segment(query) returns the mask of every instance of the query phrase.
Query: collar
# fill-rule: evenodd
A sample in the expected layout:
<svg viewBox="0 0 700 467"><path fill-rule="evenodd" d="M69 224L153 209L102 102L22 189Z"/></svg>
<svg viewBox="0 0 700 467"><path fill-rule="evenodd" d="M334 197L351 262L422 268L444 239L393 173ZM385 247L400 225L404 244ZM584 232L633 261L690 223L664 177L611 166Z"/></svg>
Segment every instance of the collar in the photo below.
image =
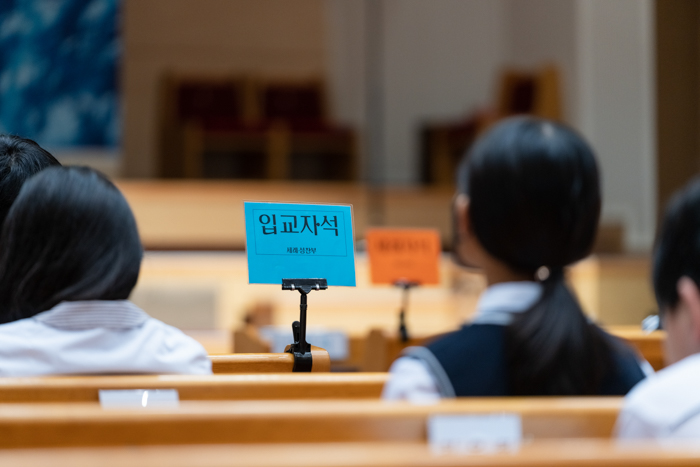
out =
<svg viewBox="0 0 700 467"><path fill-rule="evenodd" d="M484 324L507 325L511 323L513 313L519 313L525 311L535 304L542 294L542 286L539 282L521 281L519 282L509 282L492 285L483 292L478 301L475 315L471 324Z"/></svg>
<svg viewBox="0 0 700 467"><path fill-rule="evenodd" d="M65 330L85 330L99 328L114 330L125 330L141 326L149 317L146 313L128 300L100 301L90 301L61 302L50 310L34 315L34 319L48 326Z"/></svg>

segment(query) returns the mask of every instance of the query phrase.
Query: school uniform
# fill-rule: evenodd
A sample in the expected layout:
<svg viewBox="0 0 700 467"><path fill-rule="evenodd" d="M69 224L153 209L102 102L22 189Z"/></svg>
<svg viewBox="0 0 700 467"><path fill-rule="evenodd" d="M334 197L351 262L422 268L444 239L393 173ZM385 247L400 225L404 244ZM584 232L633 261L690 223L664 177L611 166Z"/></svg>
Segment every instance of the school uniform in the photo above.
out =
<svg viewBox="0 0 700 467"><path fill-rule="evenodd" d="M441 398L472 396L510 396L505 350L506 327L511 323L514 315L528 310L542 295L542 284L524 281L497 284L490 287L480 297L474 319L460 329L422 347L410 347L390 368L390 378L383 391L383 399L431 400ZM636 354L625 345L614 345L613 363L614 371L605 377L600 391L600 395L623 395L645 377L646 372L653 372L647 364L639 361Z"/></svg>
<svg viewBox="0 0 700 467"><path fill-rule="evenodd" d="M204 348L196 341L175 328L151 317L131 302L125 301L91 301L63 302L49 310L28 318L0 325L0 376L26 376L80 374L137 374L152 373L211 374L211 363Z"/></svg>
<svg viewBox="0 0 700 467"><path fill-rule="evenodd" d="M638 439L642 438L667 439L700 438L700 354L694 354L660 371L635 387L626 397L616 425L617 436L622 439Z"/></svg>

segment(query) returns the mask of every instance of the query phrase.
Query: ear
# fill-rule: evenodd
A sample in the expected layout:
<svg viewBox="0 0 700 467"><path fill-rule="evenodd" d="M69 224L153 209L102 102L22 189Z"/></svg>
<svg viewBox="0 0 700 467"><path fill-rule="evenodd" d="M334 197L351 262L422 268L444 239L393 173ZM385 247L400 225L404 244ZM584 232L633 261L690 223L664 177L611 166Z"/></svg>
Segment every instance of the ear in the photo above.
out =
<svg viewBox="0 0 700 467"><path fill-rule="evenodd" d="M693 280L686 276L682 276L678 281L677 288L680 300L686 309L689 311L691 327L690 331L695 338L700 342L700 291L697 285Z"/></svg>
<svg viewBox="0 0 700 467"><path fill-rule="evenodd" d="M471 232L471 227L469 217L470 202L468 197L463 194L458 194L455 200L454 206L457 225L457 231L460 236L466 235Z"/></svg>

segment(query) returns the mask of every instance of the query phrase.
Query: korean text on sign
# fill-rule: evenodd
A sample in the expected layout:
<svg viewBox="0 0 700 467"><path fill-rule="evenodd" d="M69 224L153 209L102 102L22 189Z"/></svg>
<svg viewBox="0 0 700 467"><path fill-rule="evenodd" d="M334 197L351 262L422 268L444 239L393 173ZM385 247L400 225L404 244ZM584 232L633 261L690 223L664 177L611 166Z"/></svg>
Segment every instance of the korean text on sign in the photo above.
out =
<svg viewBox="0 0 700 467"><path fill-rule="evenodd" d="M441 242L439 232L431 229L380 229L376 228L368 230L366 234L367 250L369 255L371 279L374 284L389 284L404 281L415 282L422 285L435 284L439 283L439 263L441 251Z"/></svg>
<svg viewBox="0 0 700 467"><path fill-rule="evenodd" d="M249 282L254 283L281 283L281 278L326 278L329 285L355 285L354 258L354 243L352 223L352 210L350 206L281 203L257 203L245 202L247 251L249 266Z"/></svg>

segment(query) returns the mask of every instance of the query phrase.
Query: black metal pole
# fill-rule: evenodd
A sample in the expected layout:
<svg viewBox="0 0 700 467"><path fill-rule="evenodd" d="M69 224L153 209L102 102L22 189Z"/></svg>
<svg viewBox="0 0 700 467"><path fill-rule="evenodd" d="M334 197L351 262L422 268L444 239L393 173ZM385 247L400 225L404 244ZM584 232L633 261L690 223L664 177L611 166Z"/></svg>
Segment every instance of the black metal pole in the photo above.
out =
<svg viewBox="0 0 700 467"><path fill-rule="evenodd" d="M300 290L301 299L300 300L300 332L299 339L300 353L305 355L307 345L306 342L306 332L307 310L307 294Z"/></svg>
<svg viewBox="0 0 700 467"><path fill-rule="evenodd" d="M408 296L411 286L407 282L401 285L403 290L402 297L402 303L400 312L399 317L399 333L401 341L405 343L409 338L405 318L406 311L408 306Z"/></svg>

